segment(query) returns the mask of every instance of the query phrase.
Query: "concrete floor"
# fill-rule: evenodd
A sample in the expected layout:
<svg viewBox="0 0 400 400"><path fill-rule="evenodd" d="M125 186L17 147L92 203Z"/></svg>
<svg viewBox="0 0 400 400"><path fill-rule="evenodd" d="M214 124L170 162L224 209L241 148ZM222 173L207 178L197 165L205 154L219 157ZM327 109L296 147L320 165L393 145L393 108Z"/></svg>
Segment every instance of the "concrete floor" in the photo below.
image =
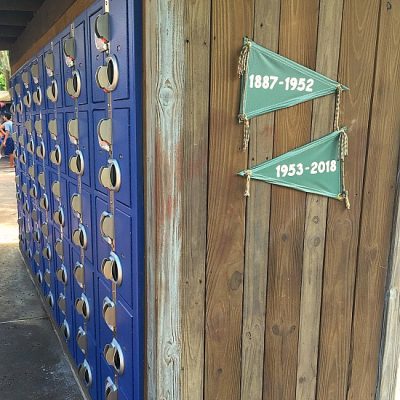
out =
<svg viewBox="0 0 400 400"><path fill-rule="evenodd" d="M23 263L19 250L14 175L14 170L8 167L8 160L0 159L0 166L0 400L80 400L84 399L49 319L43 308L34 286Z"/></svg>

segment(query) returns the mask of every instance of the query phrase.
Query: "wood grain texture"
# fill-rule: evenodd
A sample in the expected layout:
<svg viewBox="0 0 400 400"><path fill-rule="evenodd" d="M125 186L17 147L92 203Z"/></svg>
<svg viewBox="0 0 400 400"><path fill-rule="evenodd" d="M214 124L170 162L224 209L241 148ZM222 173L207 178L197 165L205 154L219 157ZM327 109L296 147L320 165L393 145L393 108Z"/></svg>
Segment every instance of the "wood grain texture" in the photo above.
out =
<svg viewBox="0 0 400 400"><path fill-rule="evenodd" d="M388 267L392 223L393 219L400 140L399 130L400 124L400 115L397 108L400 103L400 83L397 78L400 73L400 4L395 4L389 10L386 3L381 3L379 38L376 61L375 84L373 98L364 189L356 286L353 331L353 350L351 364L352 368L348 394L348 400L365 399L375 399L379 349L380 344L386 279Z"/></svg>
<svg viewBox="0 0 400 400"><path fill-rule="evenodd" d="M242 356L241 400L261 400L263 393L263 375L266 295L267 283L269 223L270 217L270 200L271 186L260 182L253 181L251 188L251 194L247 203L244 288L243 305ZM274 51L278 51L279 24L280 12L280 0L266 2L262 0L255 0L254 39L257 43ZM253 166L272 158L275 113L270 113L252 120L249 150L249 166Z"/></svg>
<svg viewBox="0 0 400 400"><path fill-rule="evenodd" d="M272 186L268 284L266 334L265 338L264 399L294 399L296 390L297 353L300 305L300 296L305 214L305 194L293 190ZM310 0L304 1L282 1L281 6L279 49L280 54L311 68L315 68L316 39L319 1ZM312 103L308 102L276 113L276 134L274 142L274 157L282 154L308 142L310 137Z"/></svg>
<svg viewBox="0 0 400 400"><path fill-rule="evenodd" d="M339 73L339 81L352 89L344 95L342 103L342 120L349 128L349 155L346 160L346 184L350 191L351 211L346 210L342 203L333 200L329 201L326 240L323 292L321 315L321 333L319 351L317 394L318 400L345 400L347 395L348 375L348 367L351 349L350 345L355 277L356 266L363 181L373 81L374 65L378 20L380 1L345 0L344 5Z"/></svg>
<svg viewBox="0 0 400 400"><path fill-rule="evenodd" d="M212 2L212 41L210 123L208 215L206 331L205 400L240 400L241 354L242 311L245 227L245 200L243 196L245 185L244 179L235 174L247 167L247 154L241 151L243 128L237 121L239 102L240 81L237 75L237 65L244 35L251 36L253 31L253 17L254 7L253 0L223 0Z"/></svg>
<svg viewBox="0 0 400 400"><path fill-rule="evenodd" d="M321 304L326 226L328 198L309 194L306 200L306 219L304 237L303 264L301 298L299 338L296 399L301 400L315 399L316 393L317 368L319 337L320 311ZM317 71L333 79L337 79L343 6L343 0L322 0L320 3L316 67ZM332 131L334 118L335 96L328 96L314 101L312 121L311 139L314 140Z"/></svg>
<svg viewBox="0 0 400 400"><path fill-rule="evenodd" d="M184 183L183 188L183 223L181 296L182 300L182 360L181 399L203 400L204 385L203 378L204 374L205 296L207 209L208 136L210 51L210 29L211 1L197 0L192 0L185 3L184 21L185 29L185 81L183 155L184 170L183 175Z"/></svg>

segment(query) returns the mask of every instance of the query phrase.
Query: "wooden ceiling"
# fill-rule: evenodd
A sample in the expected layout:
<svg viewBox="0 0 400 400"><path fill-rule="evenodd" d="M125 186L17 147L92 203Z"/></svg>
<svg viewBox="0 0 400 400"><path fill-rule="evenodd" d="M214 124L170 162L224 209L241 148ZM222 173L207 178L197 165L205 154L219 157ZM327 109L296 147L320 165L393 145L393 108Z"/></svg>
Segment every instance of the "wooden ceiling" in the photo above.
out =
<svg viewBox="0 0 400 400"><path fill-rule="evenodd" d="M10 50L17 39L25 29L26 27L33 18L36 12L41 6L44 0L0 0L0 50Z"/></svg>

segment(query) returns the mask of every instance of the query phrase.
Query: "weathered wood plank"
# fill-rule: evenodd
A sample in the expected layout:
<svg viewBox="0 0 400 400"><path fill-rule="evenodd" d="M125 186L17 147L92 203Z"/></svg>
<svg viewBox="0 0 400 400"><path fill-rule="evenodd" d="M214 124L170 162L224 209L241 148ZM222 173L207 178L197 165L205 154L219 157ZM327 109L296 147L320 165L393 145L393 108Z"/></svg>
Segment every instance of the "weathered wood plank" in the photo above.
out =
<svg viewBox="0 0 400 400"><path fill-rule="evenodd" d="M183 202L184 206L183 213L182 277L181 281L182 295L182 366L181 399L203 400L204 391L204 378L205 292L207 213L207 195L209 95L210 39L211 0L193 0L185 3L185 13L184 17L185 31L185 97L183 150L184 176Z"/></svg>
<svg viewBox="0 0 400 400"><path fill-rule="evenodd" d="M306 220L304 238L302 281L299 338L296 400L303 400L315 399L316 389L318 351L321 296L323 273L326 222L328 201L325 197L313 195L307 195L306 204ZM337 79L342 16L343 8L343 0L322 0L320 4L316 68L317 71L333 79ZM311 139L316 139L331 131L333 126L335 103L335 96L328 96L314 101Z"/></svg>
<svg viewBox="0 0 400 400"><path fill-rule="evenodd" d="M305 194L285 188L272 187L269 261L266 333L265 338L266 344L264 374L264 399L294 399L296 390L297 353L299 321L301 279L305 210ZM281 6L279 53L311 68L315 68L316 39L318 20L318 9L319 1L311 0L298 0L290 1L284 0ZM274 140L274 156L280 155L309 141L310 137L312 102L308 102L276 113L276 134Z"/></svg>
<svg viewBox="0 0 400 400"><path fill-rule="evenodd" d="M317 398L321 400L331 399L340 400L347 399L348 367L350 352L350 344L355 276L358 242L360 213L370 106L372 91L375 52L380 1L345 0L343 16L339 72L339 81L349 86L351 90L343 96L342 107L342 120L349 128L349 155L346 161L346 176L347 186L350 190L351 210L346 210L342 203L331 199L328 204L323 291L321 314L321 328L319 354L317 388Z"/></svg>
<svg viewBox="0 0 400 400"><path fill-rule="evenodd" d="M379 350L381 335L385 285L389 260L391 229L393 218L400 140L399 130L400 124L400 115L397 108L400 103L400 83L398 77L400 73L400 5L395 3L389 8L385 2L381 2L379 37L376 61L375 83L372 106L364 188L359 253L358 258L353 329L353 348L351 364L351 379L349 383L348 400L375 399Z"/></svg>
<svg viewBox="0 0 400 400"><path fill-rule="evenodd" d="M263 393L263 376L266 296L267 282L268 254L271 185L254 182L251 186L251 195L248 200L247 207L244 288L242 347L241 400L261 400ZM279 22L280 14L280 0L266 2L262 0L255 0L254 41L274 51L278 51ZM249 150L249 166L255 165L272 158L275 113L270 113L252 120Z"/></svg>
<svg viewBox="0 0 400 400"><path fill-rule="evenodd" d="M212 2L212 42L210 122L208 216L207 289L206 320L206 351L205 400L240 400L242 305L245 228L245 218L244 179L235 175L239 171L247 167L247 154L241 151L242 135L243 130L237 119L239 101L240 81L237 75L237 63L244 35L252 36L254 7L253 0L223 0Z"/></svg>

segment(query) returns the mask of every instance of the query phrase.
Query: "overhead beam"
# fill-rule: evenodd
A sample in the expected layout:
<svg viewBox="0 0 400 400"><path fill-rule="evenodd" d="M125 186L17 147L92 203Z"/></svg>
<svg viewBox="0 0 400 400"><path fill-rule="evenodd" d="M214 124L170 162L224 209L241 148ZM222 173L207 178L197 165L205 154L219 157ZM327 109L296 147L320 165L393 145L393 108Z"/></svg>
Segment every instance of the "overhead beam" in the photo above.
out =
<svg viewBox="0 0 400 400"><path fill-rule="evenodd" d="M33 12L37 11L42 4L44 0L16 0L12 1L8 0L0 0L0 11L33 11ZM59 6L60 5L58 1L54 1L55 4L56 2Z"/></svg>
<svg viewBox="0 0 400 400"><path fill-rule="evenodd" d="M0 38L11 38L11 37L15 38L19 36L25 28L26 27L10 26L0 25Z"/></svg>
<svg viewBox="0 0 400 400"><path fill-rule="evenodd" d="M28 11L29 12L21 12L5 11L1 13L0 14L0 25L13 26L21 26L25 27L33 17L33 13Z"/></svg>
<svg viewBox="0 0 400 400"><path fill-rule="evenodd" d="M10 50L12 48L14 41L13 39L6 39L0 38L0 50Z"/></svg>

